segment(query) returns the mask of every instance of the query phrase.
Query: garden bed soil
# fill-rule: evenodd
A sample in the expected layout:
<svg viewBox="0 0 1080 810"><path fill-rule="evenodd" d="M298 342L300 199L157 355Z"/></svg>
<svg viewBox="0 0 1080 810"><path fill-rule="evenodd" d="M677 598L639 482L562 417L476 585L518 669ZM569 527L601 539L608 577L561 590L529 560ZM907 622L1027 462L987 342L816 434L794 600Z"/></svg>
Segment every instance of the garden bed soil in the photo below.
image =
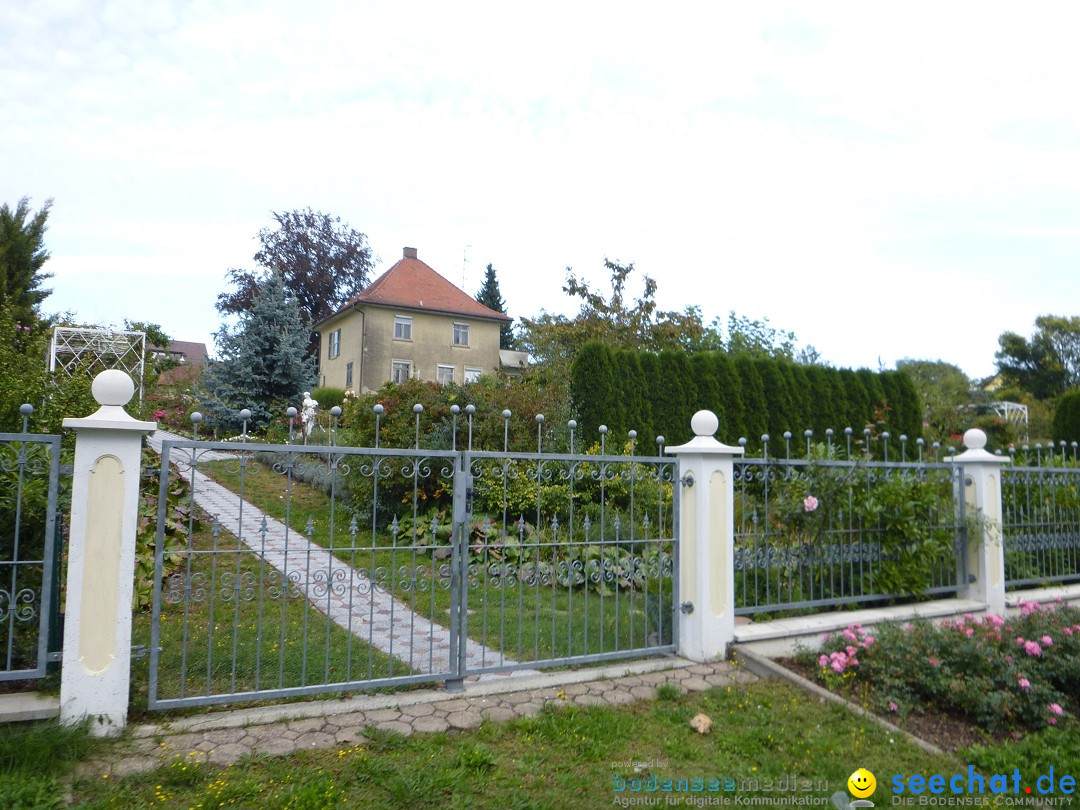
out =
<svg viewBox="0 0 1080 810"><path fill-rule="evenodd" d="M891 723L909 733L946 751L953 752L978 744L1001 742L1000 738L992 738L963 716L947 712L909 712L905 714L883 712L876 702L869 699L868 693L853 686L840 689L829 689L834 693ZM828 688L817 677L817 669L812 665L802 663L793 658L779 658L776 663L823 688ZM1014 737L1018 739L1023 735L1017 732Z"/></svg>

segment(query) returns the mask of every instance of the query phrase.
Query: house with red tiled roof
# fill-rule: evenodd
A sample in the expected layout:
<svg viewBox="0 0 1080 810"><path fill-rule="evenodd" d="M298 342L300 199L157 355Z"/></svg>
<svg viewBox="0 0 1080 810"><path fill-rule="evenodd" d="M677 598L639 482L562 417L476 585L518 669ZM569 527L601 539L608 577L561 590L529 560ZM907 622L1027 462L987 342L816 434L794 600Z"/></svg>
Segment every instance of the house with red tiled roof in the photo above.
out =
<svg viewBox="0 0 1080 810"><path fill-rule="evenodd" d="M374 390L387 381L402 382L413 377L445 384L470 382L500 370L500 326L512 319L479 303L418 258L416 249L405 247L403 258L357 295L347 305L314 327L320 336L320 384L361 392Z"/></svg>

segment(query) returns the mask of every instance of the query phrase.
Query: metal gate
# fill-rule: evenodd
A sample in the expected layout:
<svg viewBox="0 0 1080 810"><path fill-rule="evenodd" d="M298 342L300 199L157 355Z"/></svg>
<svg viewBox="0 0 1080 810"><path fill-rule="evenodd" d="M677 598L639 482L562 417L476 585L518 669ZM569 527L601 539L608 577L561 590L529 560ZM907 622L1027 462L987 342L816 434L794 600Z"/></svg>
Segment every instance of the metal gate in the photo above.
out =
<svg viewBox="0 0 1080 810"><path fill-rule="evenodd" d="M219 443L184 440L163 443L150 650L149 707L153 709L346 691L442 680L453 690L465 677L672 652L676 646L678 571L677 458L557 454Z"/></svg>
<svg viewBox="0 0 1080 810"><path fill-rule="evenodd" d="M60 471L60 436L27 433L27 421L30 411L24 410L23 433L0 433L0 681L38 678L45 674L48 657L50 620L57 608L54 582L56 519Z"/></svg>

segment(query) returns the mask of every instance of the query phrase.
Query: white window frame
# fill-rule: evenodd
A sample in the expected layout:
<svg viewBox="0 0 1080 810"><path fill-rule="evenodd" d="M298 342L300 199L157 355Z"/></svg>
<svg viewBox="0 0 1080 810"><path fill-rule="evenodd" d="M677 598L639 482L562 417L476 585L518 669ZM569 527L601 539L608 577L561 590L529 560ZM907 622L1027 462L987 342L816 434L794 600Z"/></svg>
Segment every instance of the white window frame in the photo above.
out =
<svg viewBox="0 0 1080 810"><path fill-rule="evenodd" d="M350 389L353 384L353 369L354 365L352 360L346 363L345 378L345 388Z"/></svg>
<svg viewBox="0 0 1080 810"><path fill-rule="evenodd" d="M459 347L469 347L469 324L462 322L454 322L453 327L453 332L452 345ZM463 341L459 340L459 335L464 337Z"/></svg>
<svg viewBox="0 0 1080 810"><path fill-rule="evenodd" d="M412 330L413 320L411 316L394 315L394 340L412 341Z"/></svg>
<svg viewBox="0 0 1080 810"><path fill-rule="evenodd" d="M448 364L437 364L436 375L436 380L440 385L445 385L454 383L455 371L455 366ZM448 379L443 379L444 373L448 373L449 377Z"/></svg>
<svg viewBox="0 0 1080 810"><path fill-rule="evenodd" d="M340 356L341 330L339 328L329 333L328 340L328 355L329 359L334 359Z"/></svg>
<svg viewBox="0 0 1080 810"><path fill-rule="evenodd" d="M480 376L483 374L483 369L478 367L470 367L466 366L464 370L464 383L473 383L478 381Z"/></svg>
<svg viewBox="0 0 1080 810"><path fill-rule="evenodd" d="M405 360L392 360L391 375L391 381L395 383L399 384L411 378L412 370L412 365L411 361ZM405 375L405 380L399 380L397 372L399 371L399 367L404 367Z"/></svg>

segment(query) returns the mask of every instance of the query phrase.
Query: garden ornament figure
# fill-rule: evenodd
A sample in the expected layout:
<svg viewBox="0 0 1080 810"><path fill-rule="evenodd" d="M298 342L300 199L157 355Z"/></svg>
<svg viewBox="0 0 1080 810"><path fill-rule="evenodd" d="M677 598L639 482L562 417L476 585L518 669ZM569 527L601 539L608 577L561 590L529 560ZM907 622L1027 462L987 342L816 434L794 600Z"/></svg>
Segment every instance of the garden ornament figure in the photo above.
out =
<svg viewBox="0 0 1080 810"><path fill-rule="evenodd" d="M315 425L318 405L317 400L312 399L310 392L305 391L302 405L301 418L305 443Z"/></svg>

